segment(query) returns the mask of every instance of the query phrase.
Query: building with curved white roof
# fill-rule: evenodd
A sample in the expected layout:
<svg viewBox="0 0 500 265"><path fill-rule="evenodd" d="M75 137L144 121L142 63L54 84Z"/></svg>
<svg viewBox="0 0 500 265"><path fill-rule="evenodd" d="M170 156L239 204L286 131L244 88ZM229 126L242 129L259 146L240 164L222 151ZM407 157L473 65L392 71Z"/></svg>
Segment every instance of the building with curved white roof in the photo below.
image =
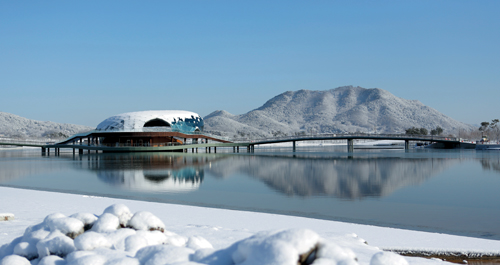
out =
<svg viewBox="0 0 500 265"><path fill-rule="evenodd" d="M82 145L83 144L94 150L103 150L103 152L131 152L164 151L173 150L182 152L188 149L170 148L172 146L191 144L193 151L199 147L192 145L207 143L213 141L228 143L229 141L208 135L203 133L204 123L202 117L198 114L193 112L181 110L151 110L147 111L130 112L121 114L110 117L99 123L95 130L90 132L75 135L58 144ZM80 153L84 149L80 149Z"/></svg>
<svg viewBox="0 0 500 265"><path fill-rule="evenodd" d="M192 132L203 131L204 122L199 114L193 112L180 110L158 110L156 111L148 111L130 112L117 115L110 117L103 121L97 126L96 131L111 132L140 132L163 131Z"/></svg>

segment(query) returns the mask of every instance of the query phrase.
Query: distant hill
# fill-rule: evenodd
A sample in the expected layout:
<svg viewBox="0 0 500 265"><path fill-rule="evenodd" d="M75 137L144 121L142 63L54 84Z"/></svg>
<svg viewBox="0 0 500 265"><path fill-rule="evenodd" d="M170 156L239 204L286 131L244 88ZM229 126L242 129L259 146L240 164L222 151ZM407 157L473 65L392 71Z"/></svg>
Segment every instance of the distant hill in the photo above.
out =
<svg viewBox="0 0 500 265"><path fill-rule="evenodd" d="M346 86L324 91L301 90L285 92L267 101L263 106L242 115L234 115L222 110L215 111L204 118L206 131L231 137L236 136L268 137L274 135L289 135L299 133L344 133L348 132L385 133L404 133L405 129L413 127L423 127L429 130L441 126L446 134L457 134L459 129L472 130L477 128L455 120L416 100L408 100L397 97L387 91L378 88L368 89L360 87Z"/></svg>
<svg viewBox="0 0 500 265"><path fill-rule="evenodd" d="M87 131L93 130L94 128L86 126L78 125L57 123L48 121L38 121L25 118L5 112L0 112L0 134L6 137L19 138L49 138L56 139L65 138L74 134Z"/></svg>

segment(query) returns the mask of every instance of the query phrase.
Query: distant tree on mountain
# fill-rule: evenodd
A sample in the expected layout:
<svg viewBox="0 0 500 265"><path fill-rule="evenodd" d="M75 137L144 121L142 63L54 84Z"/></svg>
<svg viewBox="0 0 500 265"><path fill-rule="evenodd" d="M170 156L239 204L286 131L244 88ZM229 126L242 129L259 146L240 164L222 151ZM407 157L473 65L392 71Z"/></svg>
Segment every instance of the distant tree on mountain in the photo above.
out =
<svg viewBox="0 0 500 265"><path fill-rule="evenodd" d="M494 119L490 122L481 122L481 126L478 128L480 132L481 132L483 136L485 133L489 134L491 140L492 139L499 139L500 135L500 130L499 126L500 120L498 119Z"/></svg>
<svg viewBox="0 0 500 265"><path fill-rule="evenodd" d="M442 128L438 126L439 127L435 127L437 128L431 130L430 134L434 136L437 135L441 135L443 133L443 129Z"/></svg>
<svg viewBox="0 0 500 265"><path fill-rule="evenodd" d="M421 128L411 127L413 128L406 129L405 132L406 135L428 135L428 130L425 128Z"/></svg>
<svg viewBox="0 0 500 265"><path fill-rule="evenodd" d="M498 119L493 119L491 123L489 125L489 129L491 136L492 139L497 139L497 141L500 137L500 129L498 123L499 125L500 120Z"/></svg>

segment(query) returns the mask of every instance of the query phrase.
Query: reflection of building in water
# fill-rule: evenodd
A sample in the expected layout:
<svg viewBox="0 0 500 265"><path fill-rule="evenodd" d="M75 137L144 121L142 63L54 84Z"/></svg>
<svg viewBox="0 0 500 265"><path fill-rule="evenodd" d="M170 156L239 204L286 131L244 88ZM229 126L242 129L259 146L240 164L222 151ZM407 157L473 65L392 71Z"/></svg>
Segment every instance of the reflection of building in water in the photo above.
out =
<svg viewBox="0 0 500 265"><path fill-rule="evenodd" d="M145 191L172 192L186 192L198 189L204 177L204 173L203 169L199 170L192 168L184 168L186 169L172 170L149 170L133 169L111 170L98 170L97 175L99 179L106 183L123 188L134 190Z"/></svg>
<svg viewBox="0 0 500 265"><path fill-rule="evenodd" d="M171 192L186 192L198 189L202 182L204 177L204 173L203 166L214 161L214 159L206 157L169 155L164 153L150 154L145 154L131 153L133 154L111 155L99 155L95 156L88 162L83 161L82 166L97 172L98 178L104 182L122 188L144 191Z"/></svg>
<svg viewBox="0 0 500 265"><path fill-rule="evenodd" d="M423 182L461 160L457 159L424 158L420 159L407 158L403 159L393 158L364 158L352 159L340 158L332 159L277 157L255 157L251 159L236 157L214 164L207 172L219 177L224 177L232 175L238 172L242 172L260 180L273 189L291 196L332 196L349 199L386 196L398 189L410 185L415 185Z"/></svg>

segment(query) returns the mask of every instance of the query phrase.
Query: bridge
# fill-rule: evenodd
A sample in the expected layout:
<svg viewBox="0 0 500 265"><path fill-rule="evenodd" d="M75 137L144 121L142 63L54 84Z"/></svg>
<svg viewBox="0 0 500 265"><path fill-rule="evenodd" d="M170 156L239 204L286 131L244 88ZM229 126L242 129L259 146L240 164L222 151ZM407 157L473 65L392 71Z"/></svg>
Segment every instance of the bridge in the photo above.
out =
<svg viewBox="0 0 500 265"><path fill-rule="evenodd" d="M50 153L50 148L54 150L56 155L60 153L60 149L72 149L74 154L77 149L81 155L85 149L89 154L91 151L100 152L151 152L162 151L167 152L178 151L187 152L190 148L192 153L197 153L199 148L205 148L205 152L210 153L212 150L217 153L217 147L233 148L233 152L239 152L240 147L246 148L248 152L253 152L256 146L280 143L292 143L293 151L296 151L297 142L306 141L345 140L347 143L347 152L354 152L354 140L401 140L405 142L405 149L410 149L409 142L411 141L436 143L441 148L460 148L475 149L475 144L467 143L463 143L460 138L435 136L412 135L392 134L365 134L361 133L349 134L322 134L278 137L262 139L250 140L231 141L204 134L190 134L178 133L175 137L184 138L184 144L170 143L157 144L153 147L147 143L141 145L137 144L122 144L113 146L100 143L90 138L91 133L77 134L63 141L56 143L49 143L26 141L0 141L0 145L39 147L42 149L42 154ZM191 143L187 143L187 138L196 139L196 142L192 140ZM203 139L204 141L200 144L197 139Z"/></svg>

